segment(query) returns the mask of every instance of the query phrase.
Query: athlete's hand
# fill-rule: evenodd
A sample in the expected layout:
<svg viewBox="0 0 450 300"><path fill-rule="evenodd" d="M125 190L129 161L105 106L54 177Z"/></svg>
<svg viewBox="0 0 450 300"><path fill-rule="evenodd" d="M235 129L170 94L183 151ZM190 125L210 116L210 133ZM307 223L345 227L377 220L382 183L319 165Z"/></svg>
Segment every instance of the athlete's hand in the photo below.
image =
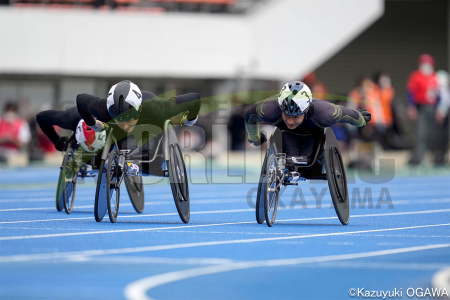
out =
<svg viewBox="0 0 450 300"><path fill-rule="evenodd" d="M198 115L195 119L191 120L188 120L187 118L188 112L186 112L183 116L181 120L180 121L180 125L183 126L192 126L197 122L198 118Z"/></svg>
<svg viewBox="0 0 450 300"><path fill-rule="evenodd" d="M358 113L359 111L363 117L365 121L365 125L361 127L361 128L366 126L371 120L371 116L370 112L366 111L368 110L362 109L358 109Z"/></svg>
<svg viewBox="0 0 450 300"><path fill-rule="evenodd" d="M254 146L259 146L263 144L267 141L266 135L262 132L260 134L260 139L255 141L248 139L248 142Z"/></svg>
<svg viewBox="0 0 450 300"><path fill-rule="evenodd" d="M91 126L87 125L96 132L101 132L108 129L109 126L105 123L98 120L97 119L95 125Z"/></svg>
<svg viewBox="0 0 450 300"><path fill-rule="evenodd" d="M55 148L59 151L65 151L69 140L68 137L59 137L55 145Z"/></svg>

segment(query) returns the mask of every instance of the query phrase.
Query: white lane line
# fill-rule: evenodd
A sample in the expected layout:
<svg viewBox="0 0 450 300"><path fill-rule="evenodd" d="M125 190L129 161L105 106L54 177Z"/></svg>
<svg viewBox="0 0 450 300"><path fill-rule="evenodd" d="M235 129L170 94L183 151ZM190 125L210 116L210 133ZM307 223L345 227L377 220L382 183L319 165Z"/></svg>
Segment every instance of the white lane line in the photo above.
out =
<svg viewBox="0 0 450 300"><path fill-rule="evenodd" d="M436 199L418 200L393 200L391 205L395 205L420 204L437 204L450 203L450 198L434 198ZM192 205L203 204L213 204L236 203L244 203L243 198L234 198L235 200L227 199L229 200L202 200L192 201ZM0 209L0 212L21 211L46 210L54 211L56 207L52 206L53 207L28 208ZM161 201L157 202L145 202L145 205L173 205L173 202L169 201ZM290 206L282 207L277 208L279 209L305 209L301 206L303 201L296 201L296 206L292 207ZM316 200L311 197L305 197L305 205L307 202L316 203ZM83 206L76 206L75 209L89 208L93 209L93 205L87 205ZM130 203L121 204L121 207L130 207L133 205ZM326 206L331 203L322 203L324 199L320 200L321 205ZM368 208L368 203L364 202L362 209L363 209L367 206ZM354 209L359 209L359 203L356 203ZM144 215L137 215L135 216L125 216L128 217L138 217ZM389 204L387 202L383 202L383 205L387 206ZM248 209L245 211L251 211L255 209ZM377 206L376 202L371 205ZM330 200L329 198L324 200Z"/></svg>
<svg viewBox="0 0 450 300"><path fill-rule="evenodd" d="M184 225L168 227L154 228L149 228L131 229L99 231L94 232L90 231L85 232L63 233L39 235L12 236L0 237L0 241L5 240L17 240L30 239L45 238L60 237L84 235L98 234L113 233L136 232L155 231L169 229L179 229L190 228L205 227L229 225L244 224L254 224L254 221L249 221L245 222L223 223L214 224L194 225ZM438 210L433 210L419 211L407 212L389 213L375 214L355 215L351 218L366 217L378 217L402 215L428 214L435 213L441 213L450 212L450 209L442 209ZM324 220L337 219L337 217L321 217L317 218L312 218L292 219L278 220L275 222L305 221L318 220ZM204 212L195 212L198 214L222 213L225 211L206 211ZM177 213L170 213L166 214L155 214L152 216L169 215L177 215ZM152 215L144 215L148 217ZM232 211L239 211L237 210L229 210Z"/></svg>
<svg viewBox="0 0 450 300"><path fill-rule="evenodd" d="M358 269L372 269L395 270L418 270L416 271L425 270L435 270L447 267L450 267L450 264L440 263L400 263L390 262L382 263L384 262L362 261L356 262L331 262L315 264L310 265L310 267L317 268L317 267L330 268L342 268L349 269L347 268Z"/></svg>
<svg viewBox="0 0 450 300"><path fill-rule="evenodd" d="M89 219L93 219L93 217L83 217L79 218L55 219L38 220L18 221L14 221L0 222L0 224L6 224L25 223L40 222L59 221L80 220ZM191 214L213 214L222 213L243 212L254 211L254 209L236 209L232 210L223 210L207 211L191 212ZM175 216L179 214L177 213L163 213L161 214L147 214L125 215L121 215L120 218L132 218L147 217L170 216Z"/></svg>
<svg viewBox="0 0 450 300"><path fill-rule="evenodd" d="M436 244L433 245L422 246L376 251L338 255L334 255L317 257L287 259L282 259L259 261L240 262L222 265L216 265L166 273L141 279L131 283L125 287L124 294L125 298L129 300L153 300L147 296L148 291L162 285L190 278L206 275L245 269L260 267L265 267L288 266L303 264L329 262L380 256L436 249L450 247L450 244Z"/></svg>
<svg viewBox="0 0 450 300"><path fill-rule="evenodd" d="M160 264L183 265L205 265L226 264L236 262L236 261L230 259L216 258L183 258L153 257L131 256L120 256L98 257L79 256L67 259L67 262L84 262L93 263L112 264L110 263L119 264L139 264L137 265L146 264ZM59 261L55 263L62 263Z"/></svg>
<svg viewBox="0 0 450 300"><path fill-rule="evenodd" d="M352 236L373 236L390 237L397 237L414 238L450 238L450 236L436 235L356 235L356 234Z"/></svg>
<svg viewBox="0 0 450 300"><path fill-rule="evenodd" d="M410 196L435 196L439 195L446 196L450 195L441 189L439 190L433 190L424 192L418 191L414 193L402 192L390 192L391 199L399 196L407 198ZM19 199L0 199L0 203L16 203L39 202L56 202L54 197L31 198L24 196ZM222 203L224 200L209 200L208 198L217 196L217 194L209 193L207 194L198 194L198 196L191 194L191 198L195 199L195 203L202 203L202 201L208 201L206 203ZM157 196L158 200L146 202L147 205L158 205L170 203L170 200L174 200L172 194L160 193L166 197ZM242 195L246 195L248 191L243 191L241 192L223 193L223 197L230 199L245 199ZM305 195L304 198L306 201L311 200L315 200L315 198L306 187L302 187ZM77 195L77 201L93 201L93 198L88 195L80 196L82 195ZM379 195L379 191L375 189L376 190L372 190L372 195ZM324 187L316 186L309 187L318 190ZM360 194L364 195L364 188L360 188ZM326 197L330 198L329 192L327 192ZM53 205L52 207L47 207L50 209L54 209ZM282 195L279 199L283 199ZM89 197L89 200L84 198ZM441 197L436 199L442 199ZM168 199L166 200L160 200L162 199Z"/></svg>
<svg viewBox="0 0 450 300"><path fill-rule="evenodd" d="M222 245L235 244L242 244L260 242L300 239L333 236L340 236L358 233L363 233L380 232L393 231L435 227L450 226L450 223L446 224L438 224L415 226L395 228L379 229L348 232L337 232L321 234L291 236L247 239L213 241L176 244L149 246L128 248L79 251L29 254L6 256L0 256L0 263L30 261L50 259L65 259L82 256L91 256L108 255L134 253L168 250L187 248Z"/></svg>
<svg viewBox="0 0 450 300"><path fill-rule="evenodd" d="M441 213L450 212L450 209L440 209L438 210L430 210L420 211L402 212L390 213L374 214L356 215L352 215L351 218L368 217L388 216L403 215L425 214L432 213ZM285 219L283 220L276 220L276 222L282 222L295 221L302 220L302 219ZM314 218L315 220L328 219L333 219L338 217L324 217L322 218ZM303 220L307 220L308 219L304 219Z"/></svg>
<svg viewBox="0 0 450 300"><path fill-rule="evenodd" d="M390 192L391 199L398 196L406 197L411 196L434 196L438 195L447 196L449 194L441 189L437 190L432 190L424 192L418 191L414 193L402 192ZM25 195L21 198L17 199L0 199L0 203L16 203L39 202L55 202L55 197L38 197L30 198ZM197 196L191 194L191 198L194 198L195 203L203 203L207 204L214 203L223 203L224 200L210 200L207 198L218 196L214 193L202 193ZM145 202L146 205L164 205L171 202L170 200L173 200L173 195L166 193L157 193L166 197L157 196L159 200L155 201ZM243 200L242 195L248 193L244 190L243 192L223 193L222 196L231 199ZM77 195L77 201L92 201L93 203L92 195ZM307 188L303 187L305 195L303 199L307 200L315 201L315 197L309 193ZM379 191L375 189L376 190L372 190L372 195L379 195ZM319 186L310 186L310 188L314 188L317 190L323 187ZM360 193L364 194L364 188L360 188ZM56 207L52 206L47 209L53 209ZM329 192L326 197L330 198ZM281 195L279 199L283 199ZM168 199L162 201L160 199ZM84 198L89 197L89 200ZM436 199L442 199L441 197Z"/></svg>

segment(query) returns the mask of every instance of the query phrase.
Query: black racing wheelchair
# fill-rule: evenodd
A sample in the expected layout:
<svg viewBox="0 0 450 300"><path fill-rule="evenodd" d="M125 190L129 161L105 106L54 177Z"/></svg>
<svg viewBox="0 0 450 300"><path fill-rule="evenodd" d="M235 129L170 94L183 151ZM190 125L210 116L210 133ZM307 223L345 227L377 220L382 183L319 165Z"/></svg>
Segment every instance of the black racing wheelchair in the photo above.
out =
<svg viewBox="0 0 450 300"><path fill-rule="evenodd" d="M66 150L65 150L62 163L60 167L60 173L57 186L56 197L56 210L61 211L64 209L67 214L71 213L74 206L77 181L83 180L86 178L94 178L98 175L101 163L102 152L96 153L91 153L82 150L75 138L75 133L69 139ZM125 178L125 182L128 193L133 206L137 213L142 213L144 208L144 196L138 188L142 182L142 178L138 176L134 177L129 177Z"/></svg>
<svg viewBox="0 0 450 300"><path fill-rule="evenodd" d="M152 152L153 157L145 160L141 155L136 155L140 148L138 148L132 151L128 149L121 149L118 142L113 133L114 127L110 128L107 136L106 143L101 156L95 199L94 213L96 221L100 222L108 211L110 222L115 223L119 212L120 194L120 188L122 181L125 181L130 198L135 199L132 203L142 203L142 210L144 203L144 192L142 176L152 176L169 177L170 184L173 196L178 213L181 219L184 223L188 223L190 218L190 201L187 174L183 157L172 122L170 120L166 120L162 129L159 129L160 133L153 134L148 138L154 138L157 142L156 149ZM159 161L161 162L159 172L145 172L145 165L151 164ZM128 163L132 163L137 164L140 168L139 177L129 171L126 167ZM142 126L149 126L147 125L138 125L135 127Z"/></svg>
<svg viewBox="0 0 450 300"><path fill-rule="evenodd" d="M337 215L343 226L348 224L350 215L349 196L346 176L344 166L335 134L331 128L327 127L320 134L319 142L315 150L313 159L310 163L305 157L286 157L286 154L281 152L282 138L281 130L275 128L271 137L268 143L260 177L257 194L256 205L256 217L257 223L261 224L265 221L268 226L272 227L276 218L279 193L281 186L298 185L298 181L315 180L327 180L333 204Z"/></svg>

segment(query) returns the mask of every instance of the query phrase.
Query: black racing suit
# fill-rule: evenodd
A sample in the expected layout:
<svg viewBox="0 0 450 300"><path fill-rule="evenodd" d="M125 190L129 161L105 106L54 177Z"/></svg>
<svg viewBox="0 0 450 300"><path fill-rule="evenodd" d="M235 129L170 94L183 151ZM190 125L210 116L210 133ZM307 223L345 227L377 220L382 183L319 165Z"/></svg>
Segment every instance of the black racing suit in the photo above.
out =
<svg viewBox="0 0 450 300"><path fill-rule="evenodd" d="M152 158L158 144L159 138L151 138L151 128L146 132L149 136L143 136L143 132L135 129L131 132L127 133L115 125L107 109L107 99L97 97L87 94L79 94L76 100L79 113L89 127L95 125L95 118L103 122L110 122L110 126L113 126L113 133L118 142L119 149L127 149L132 151L139 147L138 153L134 156L139 156L139 159L148 160ZM160 129L154 132L158 135L161 134L161 130L166 120L183 112L188 111L187 119L192 120L196 118L200 110L201 105L200 96L196 93L190 93L166 99L158 97L151 93L146 91L142 91L142 109L138 118L137 125L144 124L154 125ZM151 164L142 164L143 172L160 175L161 169L161 161L156 160Z"/></svg>
<svg viewBox="0 0 450 300"><path fill-rule="evenodd" d="M273 125L279 128L282 132L282 148L287 157L296 156L307 156L309 161L313 156L317 145L319 141L319 132L324 130L325 127L330 127L337 123L348 123L358 127L362 127L366 125L364 118L358 111L341 106L333 104L325 100L313 99L304 120L299 126L294 129L289 129L282 118L282 113L277 100L271 100L269 99L256 103L248 109L245 115L246 128L249 140L260 140L258 122L265 122Z"/></svg>
<svg viewBox="0 0 450 300"><path fill-rule="evenodd" d="M60 137L55 130L53 126L57 126L64 129L75 131L78 124L81 119L81 117L78 112L77 107L73 107L64 111L52 110L43 111L37 114L36 120L42 130L51 141L56 146L57 142Z"/></svg>

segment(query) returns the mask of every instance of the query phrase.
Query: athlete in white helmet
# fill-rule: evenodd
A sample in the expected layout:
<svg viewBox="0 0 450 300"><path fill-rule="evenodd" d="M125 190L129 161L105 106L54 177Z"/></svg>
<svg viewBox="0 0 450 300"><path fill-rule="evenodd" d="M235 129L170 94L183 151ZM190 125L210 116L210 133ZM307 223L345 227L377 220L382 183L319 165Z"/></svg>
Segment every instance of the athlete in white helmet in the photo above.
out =
<svg viewBox="0 0 450 300"><path fill-rule="evenodd" d="M298 81L293 81L285 84L278 95L276 99L268 99L257 103L248 109L245 115L245 122L249 143L255 146L259 146L267 140L265 134L259 131L258 122L265 122L273 125L279 128L282 132L282 142L283 152L287 157L296 156L305 156L310 159L319 140L319 132L324 130L325 127L330 127L336 123L347 123L359 127L364 127L370 121L371 117L370 113L365 110L354 110L338 105L333 104L327 101L313 98L311 91L305 83Z"/></svg>
<svg viewBox="0 0 450 300"><path fill-rule="evenodd" d="M117 125L118 129L113 131L118 143L120 149L134 150L139 147L138 153L143 160L148 160L154 152L157 146L157 139L152 139L147 142L143 142L141 147L138 146L138 141L142 136L135 136L133 131L136 125L143 124L150 124L162 128L165 121L181 113L185 113L180 123L185 126L191 126L196 123L201 104L200 98L197 93L190 93L166 99L158 97L147 91L141 91L137 85L127 79L112 86L109 91L106 97L102 98L87 94L79 94L76 99L78 111L88 126L97 131L105 130L109 121L111 126ZM162 172L161 163L156 160L151 164L146 163L141 165L144 172L158 175ZM139 170L139 166L131 165L128 169ZM143 135L139 131L137 135Z"/></svg>

